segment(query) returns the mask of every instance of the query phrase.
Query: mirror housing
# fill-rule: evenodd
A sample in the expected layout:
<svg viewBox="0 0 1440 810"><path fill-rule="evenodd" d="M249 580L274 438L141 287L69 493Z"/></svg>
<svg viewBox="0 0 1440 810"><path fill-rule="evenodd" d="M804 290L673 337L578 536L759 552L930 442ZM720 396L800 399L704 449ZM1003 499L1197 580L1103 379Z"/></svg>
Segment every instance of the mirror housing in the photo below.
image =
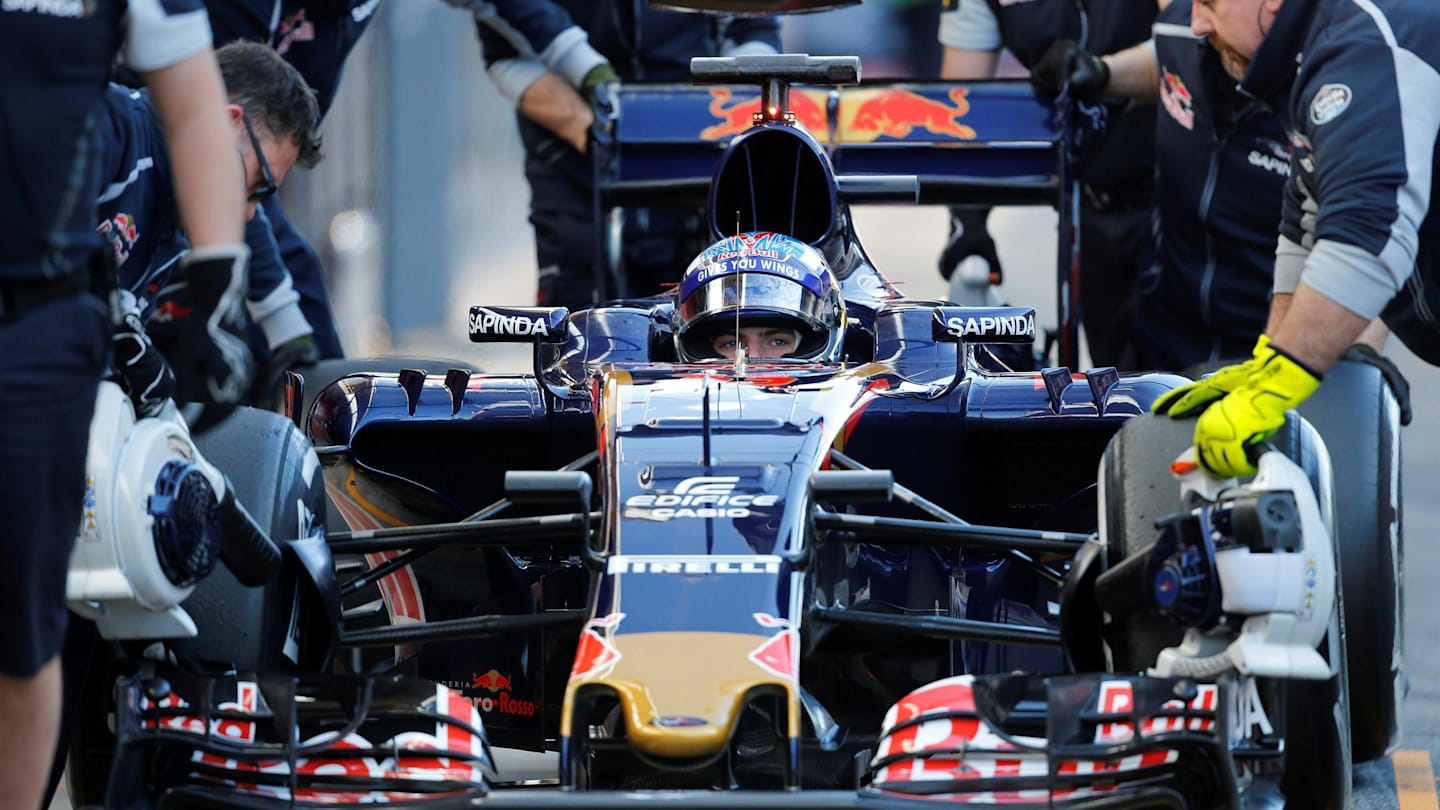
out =
<svg viewBox="0 0 1440 810"><path fill-rule="evenodd" d="M1029 344L1034 342L1036 333L1034 308L1017 306L993 307L938 306L934 308L932 322L933 336L936 341L975 343L1012 343Z"/></svg>
<svg viewBox="0 0 1440 810"><path fill-rule="evenodd" d="M535 341L546 343L563 343L568 328L569 312L565 307L498 307L472 306L469 315L469 334L471 342L482 343L528 343Z"/></svg>

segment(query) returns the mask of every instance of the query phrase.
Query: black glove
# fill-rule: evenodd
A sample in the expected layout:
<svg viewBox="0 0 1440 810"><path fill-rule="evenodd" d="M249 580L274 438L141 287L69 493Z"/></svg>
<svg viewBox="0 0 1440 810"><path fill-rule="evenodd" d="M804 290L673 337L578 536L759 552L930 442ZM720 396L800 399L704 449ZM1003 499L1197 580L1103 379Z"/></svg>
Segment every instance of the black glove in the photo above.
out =
<svg viewBox="0 0 1440 810"><path fill-rule="evenodd" d="M1061 39L1053 42L1031 71L1031 83L1049 97L1059 96L1068 84L1072 99L1090 100L1099 96L1110 83L1110 70L1100 57L1090 53L1073 41Z"/></svg>
<svg viewBox="0 0 1440 810"><path fill-rule="evenodd" d="M987 229L987 219L992 209L954 206L950 208L951 223L949 237L938 262L938 269L943 278L948 281L962 261L971 256L977 255L987 260L991 270L991 281L995 284L1000 283L1001 268L995 244Z"/></svg>
<svg viewBox="0 0 1440 810"><path fill-rule="evenodd" d="M131 399L138 417L156 416L175 392L175 378L169 365L153 344L145 331L138 303L128 291L121 291L121 321L114 330L112 338L115 371L118 382Z"/></svg>
<svg viewBox="0 0 1440 810"><path fill-rule="evenodd" d="M1401 425L1410 425L1412 418L1409 384L1393 361L1386 357L1377 353L1375 349L1367 344L1357 343L1348 348L1341 359L1350 361L1367 363L1378 368L1396 398L1399 407Z"/></svg>
<svg viewBox="0 0 1440 810"><path fill-rule="evenodd" d="M619 76L609 63L601 63L590 70L585 76L579 89L581 93L593 112L594 120L586 135L585 154L593 152L592 144L596 137L596 129L606 130L613 125L618 108Z"/></svg>
<svg viewBox="0 0 1440 810"><path fill-rule="evenodd" d="M312 366L320 360L318 347L312 334L306 334L273 348L264 373L257 382L257 387L254 399L258 407L276 410L281 397L282 386L287 371Z"/></svg>
<svg viewBox="0 0 1440 810"><path fill-rule="evenodd" d="M244 338L247 321L242 305L250 250L243 244L194 249L183 262L176 278L179 288L177 298L180 308L190 310L182 320L172 359L176 380L175 398L179 403L198 402L207 406L193 428L198 431L221 420L248 396L253 374L253 359Z"/></svg>

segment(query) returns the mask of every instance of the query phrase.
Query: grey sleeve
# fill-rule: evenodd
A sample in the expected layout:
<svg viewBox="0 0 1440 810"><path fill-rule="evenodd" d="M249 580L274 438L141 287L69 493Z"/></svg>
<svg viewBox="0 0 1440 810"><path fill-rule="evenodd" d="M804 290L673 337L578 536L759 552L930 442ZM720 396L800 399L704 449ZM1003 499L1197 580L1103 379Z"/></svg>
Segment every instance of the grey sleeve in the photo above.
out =
<svg viewBox="0 0 1440 810"><path fill-rule="evenodd" d="M549 72L543 63L534 58L511 58L493 61L486 71L500 94L512 103L518 105L521 97L529 86Z"/></svg>
<svg viewBox="0 0 1440 810"><path fill-rule="evenodd" d="M1305 55L1306 66L1297 82L1292 116L1313 147L1314 178L1304 189L1314 200L1313 243L1302 280L1311 288L1363 318L1374 318L1405 284L1414 271L1422 226L1430 206L1434 148L1440 128L1440 71L1397 42L1382 16L1374 16L1375 28L1364 35L1347 37L1344 42L1324 43Z"/></svg>
<svg viewBox="0 0 1440 810"><path fill-rule="evenodd" d="M997 20L984 0L960 0L957 10L942 13L939 29L939 41L947 47L964 50L995 51L1001 48L1002 42Z"/></svg>
<svg viewBox="0 0 1440 810"><path fill-rule="evenodd" d="M123 59L128 66L138 72L157 70L179 63L201 51L211 44L211 33L208 15L198 0L180 0L173 2L158 0L128 0L125 13Z"/></svg>

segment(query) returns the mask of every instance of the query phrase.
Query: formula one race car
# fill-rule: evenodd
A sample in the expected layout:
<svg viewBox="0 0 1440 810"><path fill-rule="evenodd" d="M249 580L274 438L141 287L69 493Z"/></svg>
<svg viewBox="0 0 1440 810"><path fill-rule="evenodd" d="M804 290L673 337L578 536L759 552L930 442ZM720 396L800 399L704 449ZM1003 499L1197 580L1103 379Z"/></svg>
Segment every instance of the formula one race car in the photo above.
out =
<svg viewBox="0 0 1440 810"><path fill-rule="evenodd" d="M197 638L124 650L106 663L113 725L84 732L72 768L82 797L116 807L279 807L384 802L409 807L622 807L641 800L678 807L933 807L936 802L1072 808L1344 807L1352 758L1376 757L1392 743L1399 697L1396 403L1383 383L1358 370L1331 417L1291 418L1250 483L1208 481L1185 456L1192 424L1147 416L1149 404L1184 378L1056 366L1033 372L1006 368L1004 347L1035 345L1031 307L963 307L902 297L865 255L848 211L853 202L1069 202L1064 133L1048 105L1017 84L860 86L855 58L783 56L695 60L694 75L712 88L625 88L596 137L605 202L705 194L714 244L689 265L673 295L613 301L584 311L476 305L468 323L473 342L532 345L532 372L495 375L393 359L354 373L333 364L290 379L286 409L313 441L328 495L332 528L323 548L294 564L311 573L251 592L213 576L195 586ZM1384 440L1333 469L1321 434L1339 418ZM545 769L525 771L489 748L551 753ZM1342 617L1368 646L1347 659ZM250 495L283 506L295 494L280 487ZM235 465L245 466L243 429L229 439ZM1364 608L1348 605L1353 576Z"/></svg>

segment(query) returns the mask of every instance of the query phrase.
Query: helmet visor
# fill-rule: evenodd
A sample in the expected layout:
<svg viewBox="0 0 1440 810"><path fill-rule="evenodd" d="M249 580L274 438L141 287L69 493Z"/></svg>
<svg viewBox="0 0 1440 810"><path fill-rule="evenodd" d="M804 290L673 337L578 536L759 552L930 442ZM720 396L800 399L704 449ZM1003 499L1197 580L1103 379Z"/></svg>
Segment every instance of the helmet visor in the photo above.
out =
<svg viewBox="0 0 1440 810"><path fill-rule="evenodd" d="M692 292L679 306L679 319L685 330L698 321L722 313L741 315L790 315L799 318L812 329L823 329L830 303L794 281L778 276L765 273L739 273L720 276L704 283Z"/></svg>

